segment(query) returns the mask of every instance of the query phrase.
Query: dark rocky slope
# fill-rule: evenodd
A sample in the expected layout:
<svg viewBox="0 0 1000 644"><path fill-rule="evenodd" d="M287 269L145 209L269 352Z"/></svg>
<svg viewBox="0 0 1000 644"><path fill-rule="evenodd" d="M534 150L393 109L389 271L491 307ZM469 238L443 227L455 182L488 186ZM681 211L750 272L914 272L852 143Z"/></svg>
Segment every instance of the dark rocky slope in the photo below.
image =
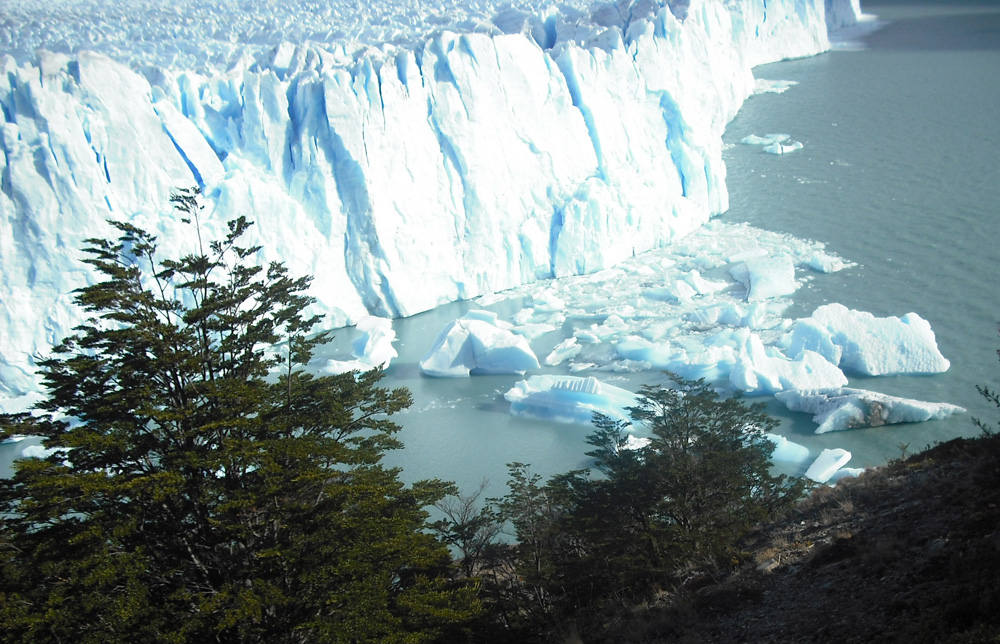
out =
<svg viewBox="0 0 1000 644"><path fill-rule="evenodd" d="M956 439L832 487L818 488L785 521L761 529L742 544L742 563L725 576L692 569L681 588L634 612L631 618L611 629L610 642L745 642L762 643L849 642L1000 642L1000 435L973 440Z"/></svg>

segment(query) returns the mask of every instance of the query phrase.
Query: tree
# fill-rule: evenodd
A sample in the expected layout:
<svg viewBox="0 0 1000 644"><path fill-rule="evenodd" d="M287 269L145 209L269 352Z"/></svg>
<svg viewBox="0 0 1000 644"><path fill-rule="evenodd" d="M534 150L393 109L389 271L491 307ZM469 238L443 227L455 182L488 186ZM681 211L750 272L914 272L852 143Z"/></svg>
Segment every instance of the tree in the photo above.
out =
<svg viewBox="0 0 1000 644"><path fill-rule="evenodd" d="M557 476L543 484L521 464L511 465L510 493L499 502L500 514L516 528L518 575L511 583L527 585L525 613L544 609L549 622L565 632L573 631L573 620L590 620L603 609L622 610L677 582L676 572L691 561L723 566L732 561L737 540L756 524L772 518L792 505L803 493L803 485L769 473L774 445L763 435L777 424L759 405L747 405L737 398L722 399L703 382L674 378L674 387L644 386L629 416L651 434L647 446L630 450L627 429L631 423L595 415L595 431L587 438L599 477L582 470Z"/></svg>
<svg viewBox="0 0 1000 644"><path fill-rule="evenodd" d="M47 394L34 413L2 417L2 432L40 436L51 453L47 458L20 460L13 478L0 483L0 622L4 641L149 642L422 642L469 618L478 609L473 586L447 578L448 548L429 534L425 508L441 499L450 487L437 480L404 487L396 470L380 464L385 451L400 447L389 415L411 404L408 391L378 388L381 371L317 377L303 370L325 333L310 335L319 318L307 315L309 278L292 279L280 262L261 268L252 262L260 247L239 245L250 224L242 217L231 222L226 237L202 248L197 192L183 191L171 199L198 233L198 251L179 259L159 259L156 238L131 224L113 222L118 240L87 239L86 260L104 280L77 291L76 300L91 316L40 365Z"/></svg>

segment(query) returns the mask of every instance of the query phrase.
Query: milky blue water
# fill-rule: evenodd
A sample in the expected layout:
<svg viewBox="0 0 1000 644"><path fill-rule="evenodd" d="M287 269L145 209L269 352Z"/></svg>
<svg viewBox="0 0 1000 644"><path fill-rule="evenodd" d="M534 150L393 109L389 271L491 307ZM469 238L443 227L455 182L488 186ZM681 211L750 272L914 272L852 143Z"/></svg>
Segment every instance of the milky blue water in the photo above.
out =
<svg viewBox="0 0 1000 644"><path fill-rule="evenodd" d="M837 302L884 317L915 311L931 323L943 354L953 362L949 373L926 377L852 378L851 385L891 394L963 405L971 413L928 423L816 435L810 418L772 402L769 409L782 420L781 433L818 453L824 447L843 447L854 453L850 466L871 466L947 438L977 434L969 415L997 418L976 391L976 384L1000 384L996 322L1000 318L997 249L1000 205L1000 7L996 3L904 2L865 4L889 24L866 38L863 51L842 51L757 68L757 77L799 82L785 93L753 96L730 125L725 138L731 208L722 218L818 241L858 266L838 273L817 276L795 295L787 317L808 316L820 303ZM400 356L389 369L386 385L408 387L414 395L414 407L397 417L406 449L388 456L389 463L402 467L404 480L445 477L472 491L485 477L492 482L487 494L503 495L507 462L528 463L545 476L588 465L585 427L510 418L503 394L518 377L494 376L441 380L422 377L417 365L443 325L476 305L458 302L396 323ZM776 157L738 143L746 134L788 133L805 148ZM664 380L656 371L633 374L599 374L603 381L628 388ZM532 342L538 356L545 356L562 335L556 333ZM344 329L328 351L343 357L353 332ZM6 471L15 447L0 446L0 475ZM519 305L514 301L501 305L511 314Z"/></svg>

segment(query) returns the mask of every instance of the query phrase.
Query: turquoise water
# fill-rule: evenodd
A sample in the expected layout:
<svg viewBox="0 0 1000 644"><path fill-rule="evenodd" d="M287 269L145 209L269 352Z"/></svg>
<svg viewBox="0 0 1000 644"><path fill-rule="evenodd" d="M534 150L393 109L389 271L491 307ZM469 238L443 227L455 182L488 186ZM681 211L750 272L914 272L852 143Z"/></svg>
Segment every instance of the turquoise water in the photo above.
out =
<svg viewBox="0 0 1000 644"><path fill-rule="evenodd" d="M874 465L942 439L978 433L969 416L996 417L974 389L977 384L1000 383L997 286L996 227L1000 219L1000 8L995 4L910 2L865 4L889 24L865 38L866 50L842 51L758 68L757 77L799 82L785 93L752 96L728 129L726 159L732 208L721 218L819 241L857 266L838 273L816 276L795 295L787 317L806 316L821 303L836 302L883 317L915 311L931 323L943 354L953 362L949 373L927 377L853 378L850 385L930 401L949 402L967 407L971 413L923 424L814 435L815 424L804 414L791 414L776 402L769 407L782 421L781 433L817 452L824 447L843 447L853 452L852 467ZM472 491L484 477L492 482L487 495L503 495L508 461L530 463L544 476L587 465L584 427L511 418L502 395L519 378L508 375L441 380L423 377L417 365L443 325L476 305L456 303L396 323L400 356L391 366L385 384L410 388L414 396L414 407L398 417L405 449L389 456L389 463L403 467L405 480L435 477L449 479ZM747 134L788 133L805 147L788 155L772 156L738 142ZM607 383L630 388L663 380L656 371L630 374L596 374ZM532 342L535 352L542 357L563 337L558 332ZM328 352L345 358L353 332L344 329ZM4 472L16 448L0 446L0 473ZM515 299L499 307L511 315L520 305Z"/></svg>

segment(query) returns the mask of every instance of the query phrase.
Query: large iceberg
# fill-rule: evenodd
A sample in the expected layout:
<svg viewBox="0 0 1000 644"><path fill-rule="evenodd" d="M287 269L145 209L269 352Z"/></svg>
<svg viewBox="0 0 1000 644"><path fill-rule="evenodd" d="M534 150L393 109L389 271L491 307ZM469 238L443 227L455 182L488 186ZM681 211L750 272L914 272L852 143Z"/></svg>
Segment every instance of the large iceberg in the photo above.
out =
<svg viewBox="0 0 1000 644"><path fill-rule="evenodd" d="M555 276L588 273L680 238L728 207L720 134L754 87L753 65L828 49L828 30L858 19L856 0L681 0L544 3L383 3L241 1L238 12L225 0L176 0L166 12L151 2L81 0L73 3L7 2L0 44L0 240L0 391L12 396L34 388L34 361L82 320L69 293L95 279L80 261L81 239L110 233L107 218L123 219L158 234L167 254L180 255L193 251L192 232L166 207L172 190L196 185L204 191L204 236L219 236L234 215L253 219L262 263L283 259L293 273L315 275L311 291L331 328L355 323L368 315L403 317L449 302Z"/></svg>
<svg viewBox="0 0 1000 644"><path fill-rule="evenodd" d="M791 356L809 350L819 352L831 362L844 369L868 375L941 373L948 370L950 363L940 352L930 324L916 313L909 313L900 318L892 316L880 318L863 311L851 310L839 303L820 305L809 318L799 319L782 343Z"/></svg>
<svg viewBox="0 0 1000 644"><path fill-rule="evenodd" d="M948 403L933 403L891 396L871 391L849 388L788 391L776 393L775 398L782 402L792 411L800 411L813 414L813 420L818 423L816 434L849 429L880 426L889 424L912 423L944 418L956 413L965 412L964 408Z"/></svg>

